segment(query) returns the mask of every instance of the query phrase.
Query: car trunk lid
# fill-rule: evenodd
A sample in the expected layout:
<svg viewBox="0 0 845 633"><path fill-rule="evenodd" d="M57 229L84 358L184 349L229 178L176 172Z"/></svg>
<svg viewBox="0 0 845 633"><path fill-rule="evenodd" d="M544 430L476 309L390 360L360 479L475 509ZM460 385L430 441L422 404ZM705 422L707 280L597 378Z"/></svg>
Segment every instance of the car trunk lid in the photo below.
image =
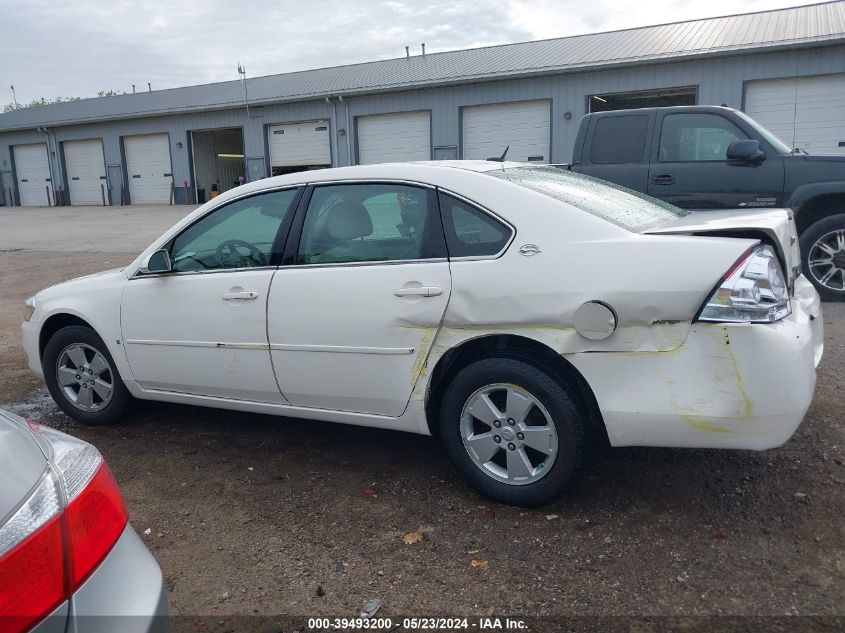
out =
<svg viewBox="0 0 845 633"><path fill-rule="evenodd" d="M783 267L790 288L792 288L796 277L800 274L800 256L797 230L791 209L759 209L757 210L726 210L696 211L656 227L650 227L640 232L646 234L711 235L725 237L757 238L773 246Z"/></svg>

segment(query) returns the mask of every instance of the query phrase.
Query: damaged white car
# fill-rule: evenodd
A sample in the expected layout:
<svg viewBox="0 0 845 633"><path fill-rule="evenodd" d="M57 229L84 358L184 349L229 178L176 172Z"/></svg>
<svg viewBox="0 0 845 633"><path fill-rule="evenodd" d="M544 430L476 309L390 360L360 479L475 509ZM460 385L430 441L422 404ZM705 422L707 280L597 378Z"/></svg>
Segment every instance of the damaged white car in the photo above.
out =
<svg viewBox="0 0 845 633"><path fill-rule="evenodd" d="M793 434L811 402L823 342L817 292L801 274L795 227L789 210L703 212L691 214L594 179L546 167L510 163L454 162L361 166L290 174L241 186L200 207L156 241L128 267L67 282L42 291L29 300L23 337L31 368L43 376L56 402L72 417L89 425L119 421L133 397L440 435L459 472L482 493L501 502L532 506L554 500L572 483L596 444L761 449L779 446Z"/></svg>

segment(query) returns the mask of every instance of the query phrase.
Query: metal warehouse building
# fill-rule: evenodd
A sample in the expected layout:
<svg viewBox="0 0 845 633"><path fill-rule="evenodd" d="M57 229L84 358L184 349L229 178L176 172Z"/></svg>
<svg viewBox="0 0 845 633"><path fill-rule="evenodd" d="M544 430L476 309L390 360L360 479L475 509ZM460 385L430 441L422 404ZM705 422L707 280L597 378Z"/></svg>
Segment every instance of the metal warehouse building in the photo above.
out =
<svg viewBox="0 0 845 633"><path fill-rule="evenodd" d="M239 183L297 170L362 163L409 160L483 158L498 155L509 145L509 159L542 163L569 161L581 115L591 111L660 105L723 104L744 110L793 146L808 150L845 153L845 0L802 7L524 43L432 54L415 54L393 59L235 81L70 102L17 110L0 115L0 183L4 205L190 203L207 200L213 190L224 191Z"/></svg>

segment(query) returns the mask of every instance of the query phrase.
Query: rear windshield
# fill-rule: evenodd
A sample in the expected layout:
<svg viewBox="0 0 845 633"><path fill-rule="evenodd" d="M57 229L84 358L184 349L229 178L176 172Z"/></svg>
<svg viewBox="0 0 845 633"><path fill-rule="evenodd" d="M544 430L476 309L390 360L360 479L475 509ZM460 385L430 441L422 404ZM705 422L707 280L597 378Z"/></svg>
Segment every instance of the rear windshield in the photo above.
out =
<svg viewBox="0 0 845 633"><path fill-rule="evenodd" d="M554 167L518 167L489 171L485 173L559 200L630 231L635 232L670 222L692 213L632 190L587 175L574 173Z"/></svg>

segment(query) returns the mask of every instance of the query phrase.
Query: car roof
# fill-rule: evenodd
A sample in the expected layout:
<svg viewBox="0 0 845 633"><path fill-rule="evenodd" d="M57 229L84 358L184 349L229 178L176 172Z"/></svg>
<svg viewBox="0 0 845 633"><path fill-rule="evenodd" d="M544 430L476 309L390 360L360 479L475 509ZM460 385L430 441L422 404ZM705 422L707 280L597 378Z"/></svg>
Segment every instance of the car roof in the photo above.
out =
<svg viewBox="0 0 845 633"><path fill-rule="evenodd" d="M303 171L253 181L227 191L212 200L215 207L230 199L279 187L339 180L376 180L381 179L390 180L435 181L438 173L442 175L445 170L453 174L457 170L478 174L507 168L532 166L536 168L537 163L525 163L510 161L464 160L442 160L440 161L427 161L384 163L349 166Z"/></svg>

